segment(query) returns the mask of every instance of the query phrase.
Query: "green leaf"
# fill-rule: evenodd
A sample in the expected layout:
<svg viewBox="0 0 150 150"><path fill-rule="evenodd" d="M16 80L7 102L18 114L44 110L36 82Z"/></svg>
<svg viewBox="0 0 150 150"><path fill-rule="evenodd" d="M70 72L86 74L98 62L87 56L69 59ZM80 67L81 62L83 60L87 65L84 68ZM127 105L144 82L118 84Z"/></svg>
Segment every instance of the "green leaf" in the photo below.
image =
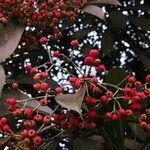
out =
<svg viewBox="0 0 150 150"><path fill-rule="evenodd" d="M127 18L128 17L122 14L123 13L116 11L112 11L114 12L110 13L110 20L109 25L110 23L110 28L114 31L116 31L125 30L126 26Z"/></svg>
<svg viewBox="0 0 150 150"><path fill-rule="evenodd" d="M141 18L133 17L129 17L129 21L136 26L142 28L142 29L148 31L146 30L150 30L150 19L148 18Z"/></svg>
<svg viewBox="0 0 150 150"><path fill-rule="evenodd" d="M112 31L108 30L104 32L102 40L102 48L101 48L103 53L107 55L108 54L109 54L113 51L113 47L115 42L116 37L114 33Z"/></svg>
<svg viewBox="0 0 150 150"><path fill-rule="evenodd" d="M116 68L112 68L106 75L106 81L105 79L106 83L109 83L115 85L119 85L119 87L124 87L126 85L127 81L127 74L125 70L121 68L117 67Z"/></svg>

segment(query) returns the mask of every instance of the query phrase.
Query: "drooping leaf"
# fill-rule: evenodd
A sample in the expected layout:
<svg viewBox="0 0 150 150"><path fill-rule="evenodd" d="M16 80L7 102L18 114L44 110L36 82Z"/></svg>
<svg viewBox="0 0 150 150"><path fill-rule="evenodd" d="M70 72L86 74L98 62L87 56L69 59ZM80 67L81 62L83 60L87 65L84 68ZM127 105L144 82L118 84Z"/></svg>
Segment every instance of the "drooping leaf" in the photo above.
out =
<svg viewBox="0 0 150 150"><path fill-rule="evenodd" d="M57 103L66 108L72 110L76 111L81 114L81 108L83 100L87 87L86 83L84 83L84 85L76 92L78 93L72 94L60 94L55 97Z"/></svg>
<svg viewBox="0 0 150 150"><path fill-rule="evenodd" d="M93 5L90 5L86 6L83 10L84 12L95 16L99 18L100 19L105 21L105 15L103 11L99 6Z"/></svg>
<svg viewBox="0 0 150 150"><path fill-rule="evenodd" d="M121 3L117 0L91 0L93 1L89 0L91 1L88 3L97 4L106 4L117 5L121 6Z"/></svg>
<svg viewBox="0 0 150 150"><path fill-rule="evenodd" d="M3 87L5 83L5 73L3 68L0 64L0 97L1 95L1 94Z"/></svg>
<svg viewBox="0 0 150 150"><path fill-rule="evenodd" d="M73 142L73 150L104 150L104 146L101 144L104 142L102 138L103 137L97 136L95 137L94 135L93 137L85 138L76 138Z"/></svg>
<svg viewBox="0 0 150 150"><path fill-rule="evenodd" d="M20 40L24 30L24 26L19 25L16 20L11 19L6 26L1 26L0 31L0 37L1 35L0 44L0 62L1 62L10 56L14 51L17 47L18 44Z"/></svg>

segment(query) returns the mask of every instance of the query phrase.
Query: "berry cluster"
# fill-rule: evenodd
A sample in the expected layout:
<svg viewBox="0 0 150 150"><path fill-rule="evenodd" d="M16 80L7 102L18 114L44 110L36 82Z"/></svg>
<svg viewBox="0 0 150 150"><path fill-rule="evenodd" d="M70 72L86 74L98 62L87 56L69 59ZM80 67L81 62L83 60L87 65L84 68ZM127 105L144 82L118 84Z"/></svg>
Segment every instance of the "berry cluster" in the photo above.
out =
<svg viewBox="0 0 150 150"><path fill-rule="evenodd" d="M71 21L74 21L76 17L76 9L73 9L77 7L82 7L85 3L85 1L71 0L55 0L41 1L39 2L35 0L24 0L26 1L18 0L0 0L0 22L4 24L7 24L8 20L9 22L10 17L16 17L22 23L30 27L36 27L37 30L40 31L42 26L42 32L43 32L49 28L52 30L53 39L54 38L56 39L62 36L61 32L58 27L60 20L66 18Z"/></svg>

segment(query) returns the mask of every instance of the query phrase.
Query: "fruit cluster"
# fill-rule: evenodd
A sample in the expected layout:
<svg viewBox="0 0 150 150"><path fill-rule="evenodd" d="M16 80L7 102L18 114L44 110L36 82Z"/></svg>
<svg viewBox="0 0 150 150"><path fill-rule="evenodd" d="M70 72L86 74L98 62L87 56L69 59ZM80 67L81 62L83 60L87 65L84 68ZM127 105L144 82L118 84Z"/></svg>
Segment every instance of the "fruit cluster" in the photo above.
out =
<svg viewBox="0 0 150 150"><path fill-rule="evenodd" d="M83 132L97 129L103 127L103 122L107 121L108 122L121 120L126 121L131 121L135 122L145 129L150 129L150 108L143 109L142 104L147 101L150 96L150 75L146 75L146 83L142 84L139 80L138 82L135 77L129 76L124 79L118 85L114 85L109 83L101 82L99 74L105 71L105 67L102 63L100 57L100 51L92 48L89 52L88 56L83 58L83 63L89 70L84 73L80 72L80 68L78 66L73 59L63 54L58 50L53 52L47 51L49 53L50 61L38 66L33 67L31 64L25 65L25 71L31 75L34 81L33 88L37 94L36 98L38 101L38 105L34 108L30 108L27 103L35 99L31 98L23 100L19 100L15 98L11 97L6 100L7 105L9 110L15 118L21 118L23 121L23 129L19 135L14 133L11 129L7 124L7 119L3 117L0 121L0 127L1 131L7 135L12 137L9 141L13 142L14 145L20 145L22 147L35 148L42 144L46 144L47 140L43 133L44 132L49 129L53 129L60 132L67 131L66 133L70 133L74 131ZM59 86L54 89L49 85L48 81L50 77L51 68L55 67L55 61L53 61L52 57L56 57L63 60L69 62L77 70L81 73L81 77L73 75L68 70L67 73L69 74L68 83L72 88L75 94L63 94L67 92L63 87L64 86ZM61 104L56 100L55 104L59 104L54 110L51 114L47 114L40 110L41 107L45 109L49 108L49 102L51 102L51 98L57 99L57 96L61 96ZM11 88L18 91L21 85L17 83L12 83ZM71 42L72 49L77 48L79 43L76 39ZM47 46L48 41L44 36L40 40L41 45ZM97 73L94 76L89 73L92 72L91 68L95 69ZM45 67L45 71L40 71L40 67ZM69 108L70 102L72 106L71 110L67 108ZM105 108L103 112L99 113L102 108ZM125 82L124 87L119 85ZM78 94L77 100L73 98ZM77 108L81 110L81 114L77 110ZM78 103L80 98L81 106ZM49 68L44 66L48 64ZM51 141L54 138L49 137ZM85 92L83 92L83 88L85 88ZM78 93L81 89L82 93ZM58 67L63 68L60 66L56 66Z"/></svg>
<svg viewBox="0 0 150 150"><path fill-rule="evenodd" d="M58 38L62 36L61 32L58 26L59 23L61 19L67 18L70 21L74 21L76 17L76 9L74 8L81 7L85 4L85 1L71 0L50 0L46 1L26 0L25 1L19 0L0 0L0 22L4 24L8 24L7 23L11 17L14 17L18 19L21 23L26 25L30 27L35 27L37 31L41 31L44 32L49 28L52 32L53 38L57 39Z"/></svg>

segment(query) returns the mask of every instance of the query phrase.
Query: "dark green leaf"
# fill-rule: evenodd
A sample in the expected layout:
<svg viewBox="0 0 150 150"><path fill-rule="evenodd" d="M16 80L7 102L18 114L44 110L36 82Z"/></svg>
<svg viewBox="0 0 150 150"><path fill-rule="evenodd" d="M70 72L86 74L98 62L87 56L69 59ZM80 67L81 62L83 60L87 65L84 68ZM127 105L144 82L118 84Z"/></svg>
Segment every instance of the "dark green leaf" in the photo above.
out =
<svg viewBox="0 0 150 150"><path fill-rule="evenodd" d="M103 53L107 55L108 54L113 51L113 47L115 42L115 38L116 38L114 34L109 30L108 30L103 34L102 43L102 48L101 48Z"/></svg>

